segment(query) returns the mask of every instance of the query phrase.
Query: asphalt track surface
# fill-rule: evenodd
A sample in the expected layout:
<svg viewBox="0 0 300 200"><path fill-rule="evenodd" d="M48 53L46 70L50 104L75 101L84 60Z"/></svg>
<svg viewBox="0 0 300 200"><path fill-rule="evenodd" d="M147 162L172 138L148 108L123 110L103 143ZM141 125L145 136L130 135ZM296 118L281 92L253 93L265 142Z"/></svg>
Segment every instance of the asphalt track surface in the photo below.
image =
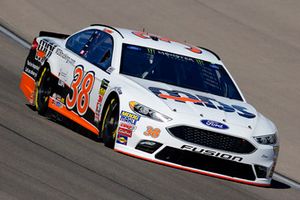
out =
<svg viewBox="0 0 300 200"><path fill-rule="evenodd" d="M28 106L18 87L20 75L28 51L0 33L0 165L0 199L299 199L300 192L282 183L274 181L271 188L260 188L231 182L178 170L132 158L115 152L107 148L87 135L40 116ZM299 3L291 2L281 4L274 0L274 5L256 1L249 3L240 3L231 0L229 4L214 1L208 4L198 1L188 1L185 5L175 0L171 6L163 2L155 15L145 17L142 13L149 14L155 7L151 1L137 11L130 7L128 13L121 9L120 18L115 18L99 8L102 13L108 14L106 18L98 14L99 21L109 24L140 29L145 27L153 32L183 40L187 39L218 50L240 85L250 103L254 104L258 109L272 118L282 131L281 136L281 156L276 170L292 178L299 180L299 135L296 128L300 119L297 104L300 94L297 80L300 46L299 38L300 29L296 22L299 17L296 13ZM69 33L96 21L92 16L97 8L92 4L85 9L90 11L84 19L72 15L58 21L62 11L68 6L72 8L72 4L52 6L59 11L54 14L49 10L37 19L34 13L24 15L22 19L16 17L21 11L14 15L8 3L3 1L6 7L1 6L1 21L29 41L40 30L55 30ZM188 7L191 11L177 20L178 26L182 25L182 29L168 22L175 13L184 13ZM19 1L27 4L23 7L28 11L32 5L43 8L34 1ZM187 21L197 15L200 22ZM39 22L52 15L56 17L52 17L47 21ZM140 15L139 19L135 20L134 12ZM71 22L72 17L77 20L77 24ZM110 6L107 0L103 5ZM271 17L277 19L268 21ZM30 28L30 23L36 23ZM8 1L16 4L20 2Z"/></svg>
<svg viewBox="0 0 300 200"><path fill-rule="evenodd" d="M117 153L105 147L88 135L64 126L47 118L41 117L28 106L18 87L21 70L27 50L11 40L0 34L1 48L1 66L0 80L1 84L0 95L0 136L0 199L242 199L297 199L300 194L299 190L292 189L286 185L275 181L271 188L260 188L217 179L158 165L133 158Z"/></svg>

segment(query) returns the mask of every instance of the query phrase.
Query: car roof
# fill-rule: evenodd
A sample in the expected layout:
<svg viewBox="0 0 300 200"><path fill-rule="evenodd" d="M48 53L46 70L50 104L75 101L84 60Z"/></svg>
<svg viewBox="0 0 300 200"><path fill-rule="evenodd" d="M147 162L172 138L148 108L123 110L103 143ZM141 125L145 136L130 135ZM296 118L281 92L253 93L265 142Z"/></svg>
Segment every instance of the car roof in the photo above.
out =
<svg viewBox="0 0 300 200"><path fill-rule="evenodd" d="M91 26L92 29L98 27L102 30L106 30L107 32L114 31L118 33L122 38L124 43L147 47L161 50L191 57L196 58L218 64L222 64L219 57L215 53L208 49L194 46L184 42L180 42L164 37L142 31L138 31L122 28L113 27L105 25L96 24ZM202 51L198 52L199 48Z"/></svg>

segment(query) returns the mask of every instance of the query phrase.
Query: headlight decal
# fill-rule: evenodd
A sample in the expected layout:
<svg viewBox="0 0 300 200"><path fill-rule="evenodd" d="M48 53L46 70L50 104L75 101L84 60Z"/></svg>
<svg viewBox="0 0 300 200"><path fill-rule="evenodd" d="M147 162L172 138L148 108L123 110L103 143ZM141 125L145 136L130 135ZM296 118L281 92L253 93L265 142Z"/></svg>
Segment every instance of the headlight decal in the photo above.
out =
<svg viewBox="0 0 300 200"><path fill-rule="evenodd" d="M141 104L134 101L130 101L129 104L130 107L132 111L141 115L142 116L150 118L157 121L163 122L167 122L172 120L173 119L169 117L144 105Z"/></svg>
<svg viewBox="0 0 300 200"><path fill-rule="evenodd" d="M256 141L258 143L264 145L269 145L276 144L277 140L276 134L272 134L268 135L258 136L253 137Z"/></svg>

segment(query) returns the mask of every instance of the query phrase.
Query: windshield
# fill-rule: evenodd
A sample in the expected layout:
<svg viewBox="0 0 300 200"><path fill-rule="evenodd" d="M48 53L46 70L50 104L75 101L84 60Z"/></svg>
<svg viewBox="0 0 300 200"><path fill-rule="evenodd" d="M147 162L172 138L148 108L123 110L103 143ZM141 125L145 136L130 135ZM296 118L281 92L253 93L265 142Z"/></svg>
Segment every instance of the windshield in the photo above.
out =
<svg viewBox="0 0 300 200"><path fill-rule="evenodd" d="M120 73L131 76L149 80L161 82L181 87L209 93L220 96L227 97L233 99L242 100L241 96L223 66L198 59L176 54L155 49L132 45L124 44L123 48L121 64Z"/></svg>

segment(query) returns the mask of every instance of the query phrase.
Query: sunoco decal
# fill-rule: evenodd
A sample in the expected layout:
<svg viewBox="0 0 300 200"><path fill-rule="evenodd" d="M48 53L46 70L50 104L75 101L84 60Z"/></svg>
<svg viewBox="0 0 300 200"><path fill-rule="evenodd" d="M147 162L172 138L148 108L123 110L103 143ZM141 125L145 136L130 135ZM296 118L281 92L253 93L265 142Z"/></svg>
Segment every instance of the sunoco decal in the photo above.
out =
<svg viewBox="0 0 300 200"><path fill-rule="evenodd" d="M236 112L239 116L250 119L254 118L257 116L255 114L251 113L247 110L247 108L237 105L229 105L212 98L211 98L196 94L196 95L185 92L187 91L170 90L159 88L153 87L149 87L149 90L153 92L154 94L160 98L164 99L168 99L176 101L177 102L186 103L188 102L196 104L194 105L204 106L208 108L222 110L225 112ZM184 96L180 95L182 94L186 95ZM162 94L165 93L167 94Z"/></svg>
<svg viewBox="0 0 300 200"><path fill-rule="evenodd" d="M117 138L117 142L118 144L127 145L128 138L129 137L118 134Z"/></svg>

